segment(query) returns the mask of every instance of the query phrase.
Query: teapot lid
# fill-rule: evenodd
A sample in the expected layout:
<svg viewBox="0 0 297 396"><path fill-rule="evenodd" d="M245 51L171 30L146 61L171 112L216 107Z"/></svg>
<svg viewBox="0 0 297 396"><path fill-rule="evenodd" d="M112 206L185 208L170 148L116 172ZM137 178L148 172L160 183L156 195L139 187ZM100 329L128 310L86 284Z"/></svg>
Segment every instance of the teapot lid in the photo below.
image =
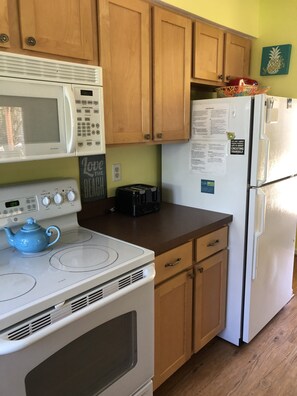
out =
<svg viewBox="0 0 297 396"><path fill-rule="evenodd" d="M21 230L24 231L28 232L29 231L33 231L37 230L41 228L37 223L36 225L36 220L31 217L27 219L25 224L22 226Z"/></svg>

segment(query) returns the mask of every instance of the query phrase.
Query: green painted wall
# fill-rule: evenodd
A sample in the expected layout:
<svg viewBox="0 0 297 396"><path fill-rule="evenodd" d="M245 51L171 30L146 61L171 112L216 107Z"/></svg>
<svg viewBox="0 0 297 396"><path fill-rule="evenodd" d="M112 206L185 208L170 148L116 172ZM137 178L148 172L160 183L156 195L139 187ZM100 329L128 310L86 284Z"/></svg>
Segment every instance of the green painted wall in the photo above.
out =
<svg viewBox="0 0 297 396"><path fill-rule="evenodd" d="M161 156L160 155L161 149L159 145L155 145L153 146L134 146L109 148L107 153L106 160L108 187L108 192L109 196L114 196L116 187L123 185L137 183L142 183L146 184L159 185L161 180L160 173L161 165L160 160ZM122 180L118 182L112 182L112 176L111 171L114 163L121 163Z"/></svg>
<svg viewBox="0 0 297 396"><path fill-rule="evenodd" d="M70 159L62 158L64 159L59 159L36 161L20 162L14 163L0 164L0 185L19 182L35 180L40 179L60 177L73 177L78 180L79 176L78 165L78 158L68 158Z"/></svg>
<svg viewBox="0 0 297 396"><path fill-rule="evenodd" d="M107 192L109 197L114 196L116 187L126 184L139 183L158 185L160 184L160 145L146 146L134 146L107 148L106 157L107 182L108 190ZM4 164L0 164L0 185L12 183L43 179L63 177L69 177L79 179L79 171L78 158L70 158L36 161L21 162ZM122 170L122 181L113 183L111 170L114 163L120 163Z"/></svg>
<svg viewBox="0 0 297 396"><path fill-rule="evenodd" d="M258 40L254 40L252 52L251 75L259 81L263 85L271 87L269 94L288 97L297 97L297 81L296 77L297 73L297 38L296 31L297 9L297 4L296 0L286 0L285 4L276 0L261 0L259 12L260 20ZM277 76L260 76L260 71L262 52L262 47L280 45L282 44L292 44L291 59L290 63L289 74Z"/></svg>
<svg viewBox="0 0 297 396"><path fill-rule="evenodd" d="M254 37L258 37L259 23L259 0L251 0L247 1L237 0L209 0L211 1L203 0L161 0L160 3L168 4L185 10L190 13L218 24Z"/></svg>

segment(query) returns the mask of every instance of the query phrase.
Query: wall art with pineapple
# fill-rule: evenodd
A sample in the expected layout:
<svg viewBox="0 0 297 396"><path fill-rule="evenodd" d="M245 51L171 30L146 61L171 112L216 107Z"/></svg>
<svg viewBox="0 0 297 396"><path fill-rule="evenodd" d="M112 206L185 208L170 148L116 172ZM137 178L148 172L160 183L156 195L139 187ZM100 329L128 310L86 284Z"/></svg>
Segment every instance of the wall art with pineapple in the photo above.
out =
<svg viewBox="0 0 297 396"><path fill-rule="evenodd" d="M263 76L268 76L288 74L289 70L290 57L291 53L291 49L292 45L290 43L285 45L278 45L266 47L263 47L262 52L262 57L260 75Z"/></svg>

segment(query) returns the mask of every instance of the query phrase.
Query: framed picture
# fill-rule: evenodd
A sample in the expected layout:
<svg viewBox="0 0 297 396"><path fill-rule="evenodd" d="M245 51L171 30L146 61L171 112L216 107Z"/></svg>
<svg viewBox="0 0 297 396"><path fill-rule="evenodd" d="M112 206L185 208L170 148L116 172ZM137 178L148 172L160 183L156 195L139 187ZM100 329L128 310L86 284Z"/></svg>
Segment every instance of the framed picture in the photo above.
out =
<svg viewBox="0 0 297 396"><path fill-rule="evenodd" d="M262 57L260 75L263 76L268 76L288 74L289 70L290 57L291 53L291 49L292 45L290 43L285 45L280 45L265 47L263 47L262 52Z"/></svg>

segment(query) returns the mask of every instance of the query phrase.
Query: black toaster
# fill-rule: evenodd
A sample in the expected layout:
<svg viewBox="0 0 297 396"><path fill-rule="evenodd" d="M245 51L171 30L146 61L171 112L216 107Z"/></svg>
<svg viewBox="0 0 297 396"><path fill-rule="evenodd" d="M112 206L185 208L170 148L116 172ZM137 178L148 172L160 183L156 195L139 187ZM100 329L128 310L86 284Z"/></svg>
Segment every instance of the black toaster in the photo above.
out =
<svg viewBox="0 0 297 396"><path fill-rule="evenodd" d="M117 211L128 214L135 217L150 213L159 211L160 207L160 191L158 187L144 184L130 184L132 185L121 186L116 189L115 206Z"/></svg>

